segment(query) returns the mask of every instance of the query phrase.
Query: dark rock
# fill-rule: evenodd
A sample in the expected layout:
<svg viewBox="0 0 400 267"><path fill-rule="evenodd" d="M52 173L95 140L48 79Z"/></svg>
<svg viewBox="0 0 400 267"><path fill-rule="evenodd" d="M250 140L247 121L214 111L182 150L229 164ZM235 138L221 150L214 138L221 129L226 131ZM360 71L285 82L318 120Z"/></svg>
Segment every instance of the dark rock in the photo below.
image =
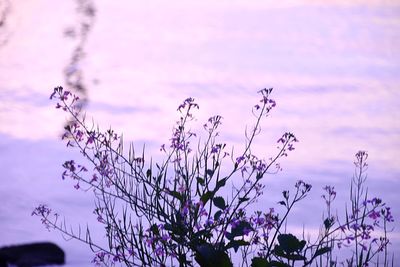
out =
<svg viewBox="0 0 400 267"><path fill-rule="evenodd" d="M27 267L40 266L52 264L65 264L65 254L63 250L55 244L47 242L28 244L4 247L0 248L0 267L7 267L7 264L12 264L18 267Z"/></svg>

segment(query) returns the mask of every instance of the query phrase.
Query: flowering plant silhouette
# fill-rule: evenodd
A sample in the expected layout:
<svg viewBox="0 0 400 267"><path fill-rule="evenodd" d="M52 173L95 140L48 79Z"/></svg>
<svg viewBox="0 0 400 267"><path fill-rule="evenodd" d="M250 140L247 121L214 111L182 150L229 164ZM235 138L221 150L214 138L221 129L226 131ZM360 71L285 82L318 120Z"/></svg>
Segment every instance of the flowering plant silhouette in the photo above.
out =
<svg viewBox="0 0 400 267"><path fill-rule="evenodd" d="M71 114L74 120L66 126L62 137L69 147L77 148L92 167L69 160L63 164L62 179L73 179L77 190L92 191L96 200L94 211L98 222L104 226L108 246L104 247L93 241L89 226L84 234L71 232L64 221L46 205L39 205L32 214L40 216L43 224L49 229L55 229L72 238L88 244L95 253L93 264L100 265L156 266L233 266L232 260L235 254L241 253L240 261L234 265L259 267L268 266L335 266L340 263L334 256L334 247L355 247L355 253L345 262L351 266L367 266L380 252L384 253L384 265L388 266L387 251L388 240L386 234L388 224L393 221L389 208L379 198L368 199L364 188L367 153L359 152L356 156L356 176L352 179L351 206L343 222L330 210L337 193L332 186L326 186L324 197L328 213L322 223L319 235L312 241L297 237L283 229L289 214L297 203L306 197L312 186L301 180L296 183L292 194L287 190L282 192L283 199L277 203L286 209L282 215L278 214L273 207L264 211L257 211L249 214L250 206L258 200L264 189L263 178L268 174L280 171L279 160L293 151L298 140L293 133L284 133L277 141L278 146L275 155L266 160L254 155L251 149L254 139L260 132L261 121L269 116L276 103L271 97L272 89L259 90L260 100L252 109L255 120L253 128L247 132L244 149L238 154L227 150L227 144L218 142L218 129L222 122L222 116L211 116L203 126L205 132L204 136L191 131L190 124L194 122L194 111L200 108L193 98L187 98L177 109L180 115L168 144L162 145L160 150L165 156L164 161L157 163L147 157L144 149L138 154L132 144L125 153L123 138L111 129L102 132L93 125L89 126L78 102L80 98L58 86L49 98L58 100L55 107ZM384 230L385 236L375 238L375 230L380 228ZM228 183L232 185L230 196L226 197Z"/></svg>

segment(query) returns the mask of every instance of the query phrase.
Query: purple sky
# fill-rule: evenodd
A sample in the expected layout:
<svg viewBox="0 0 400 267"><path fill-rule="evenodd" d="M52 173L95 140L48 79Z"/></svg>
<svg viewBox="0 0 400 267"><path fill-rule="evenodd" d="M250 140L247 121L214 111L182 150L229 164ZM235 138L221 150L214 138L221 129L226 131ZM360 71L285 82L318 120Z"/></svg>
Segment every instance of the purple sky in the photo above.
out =
<svg viewBox="0 0 400 267"><path fill-rule="evenodd" d="M352 163L354 155L360 148L369 152L371 191L385 197L399 217L397 190L400 183L400 109L400 4L393 1L288 1L277 4L273 1L201 1L154 1L150 4L139 1L102 1L96 1L97 12L96 21L85 48L87 56L81 65L75 67L83 70L89 91L88 115L105 128L111 126L124 134L125 139L140 145L146 141L150 153L157 153L159 145L167 141L176 117L176 108L183 99L193 96L201 107L198 116L198 129L209 116L219 114L225 118L220 137L239 149L244 138L244 127L252 123L251 108L258 100L257 91L265 87L275 87L273 98L279 103L271 116L263 125L263 134L257 142L256 152L266 158L271 155L276 141L284 131L293 131L300 140L297 148L283 164L284 172L279 175L280 183L270 177L272 185L284 187L300 177L318 185L334 183L345 191L353 170ZM0 50L0 166L7 182L0 187L1 200L8 202L0 211L0 235L7 237L1 243L17 242L28 234L35 238L52 238L29 217L31 208L42 201L53 203L67 213L79 205L79 201L71 201L80 193L75 193L59 179L60 164L70 156L57 139L64 121L63 115L53 109L53 104L48 99L53 87L64 84L63 72L75 43L63 36L64 29L75 24L74 1L35 0L31 1L14 0L5 32L9 40ZM399 226L396 221L397 229L393 236L399 238ZM91 203L86 196L79 196L87 202Z"/></svg>

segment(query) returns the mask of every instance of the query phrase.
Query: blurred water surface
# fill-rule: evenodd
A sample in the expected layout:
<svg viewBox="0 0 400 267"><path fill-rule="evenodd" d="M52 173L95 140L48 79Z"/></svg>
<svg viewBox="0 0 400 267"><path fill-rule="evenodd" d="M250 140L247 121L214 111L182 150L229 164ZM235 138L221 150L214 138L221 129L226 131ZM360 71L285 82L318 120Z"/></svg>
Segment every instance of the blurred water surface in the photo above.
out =
<svg viewBox="0 0 400 267"><path fill-rule="evenodd" d="M158 147L168 141L173 123L177 117L176 108L183 99L192 95L199 104L198 129L209 116L219 114L225 118L220 137L239 150L244 140L244 128L252 122L251 107L258 102L257 90L267 87L275 87L273 97L279 104L263 125L263 132L257 141L254 151L265 159L274 154L277 140L284 131L294 132L300 141L295 151L282 162L283 172L266 178L267 188L259 207L274 206L279 199L278 192L293 185L298 178L313 183L314 190L292 223L300 228L304 223L314 225L322 216L314 210L322 209L321 188L326 184L334 185L339 190L339 210L348 198L348 187L353 171L353 155L360 149L369 151L369 190L371 195L381 196L392 208L396 219L400 217L398 191L400 184L399 150L400 141L400 3L393 1L288 1L277 4L273 1L175 1L146 3L138 1L110 1L100 0L95 3L97 9L96 22L85 48L87 55L82 64L73 67L83 70L89 97L87 113L104 128L111 126L140 147L145 142L149 152L159 158ZM61 164L77 154L67 150L59 139L65 116L54 109L48 98L54 86L64 85L62 69L66 66L75 43L63 36L64 29L75 22L75 5L73 1L36 0L32 1L14 0L7 24L8 41L0 50L0 166L1 170L0 201L0 245L43 240L55 241L66 250L68 266L87 266L91 258L89 249L75 241L65 242L58 233L48 232L29 214L38 203L47 203L70 220L73 225L95 223L91 210L93 200L89 193L75 192L71 182L61 180ZM398 219L392 234L393 251L400 251Z"/></svg>

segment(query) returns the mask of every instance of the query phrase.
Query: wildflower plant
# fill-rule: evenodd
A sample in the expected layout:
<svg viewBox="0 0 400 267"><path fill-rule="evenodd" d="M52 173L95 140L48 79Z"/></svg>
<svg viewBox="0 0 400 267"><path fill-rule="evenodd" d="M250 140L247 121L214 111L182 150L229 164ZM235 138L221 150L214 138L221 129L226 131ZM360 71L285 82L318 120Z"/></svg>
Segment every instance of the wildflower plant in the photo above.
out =
<svg viewBox="0 0 400 267"><path fill-rule="evenodd" d="M104 247L94 241L89 227L82 233L75 234L47 205L39 205L32 214L40 216L43 224L49 229L55 229L72 238L88 244L95 253L93 264L100 265L150 266L233 266L232 257L240 255L240 262L234 266L251 266L255 267L270 266L334 266L337 262L333 256L333 248L354 245L355 251L352 259L358 262L353 266L366 266L381 251L385 251L385 267L387 263L386 248L389 243L386 235L382 239L372 237L375 229L382 226L385 234L387 224L393 221L388 207L379 199L367 199L367 194L363 195L363 178L353 178L351 193L351 208L343 222L330 210L336 195L333 187L327 186L323 197L327 207L327 213L316 241L305 240L285 231L283 227L294 205L306 197L312 186L301 180L296 183L292 194L287 190L282 192L283 199L277 203L286 211L281 215L272 207L263 211L249 212L250 208L261 196L265 187L263 180L267 174L281 171L279 161L293 151L298 141L294 134L288 132L279 137L277 151L266 160L253 154L251 148L255 138L260 132L261 121L269 116L276 103L271 97L272 89L259 90L260 100L252 109L255 120L253 128L246 132L246 141L243 150L236 154L218 139L222 116L211 116L203 126L205 132L201 134L191 131L191 125L194 121L194 112L200 107L193 98L188 98L178 107L179 117L168 143L161 146L160 150L165 156L163 161L157 163L147 156L144 149L138 153L132 145L125 151L123 138L111 129L104 132L86 122L86 117L78 104L80 98L58 86L49 98L57 100L56 107L72 115L72 122L67 124L63 138L68 146L78 149L91 167L71 160L66 161L63 165L62 179L72 179L77 190L92 191L96 201L94 212L98 222L104 226L108 246ZM358 152L357 157L360 176L365 166L366 152ZM228 184L232 185L230 196L226 196Z"/></svg>

